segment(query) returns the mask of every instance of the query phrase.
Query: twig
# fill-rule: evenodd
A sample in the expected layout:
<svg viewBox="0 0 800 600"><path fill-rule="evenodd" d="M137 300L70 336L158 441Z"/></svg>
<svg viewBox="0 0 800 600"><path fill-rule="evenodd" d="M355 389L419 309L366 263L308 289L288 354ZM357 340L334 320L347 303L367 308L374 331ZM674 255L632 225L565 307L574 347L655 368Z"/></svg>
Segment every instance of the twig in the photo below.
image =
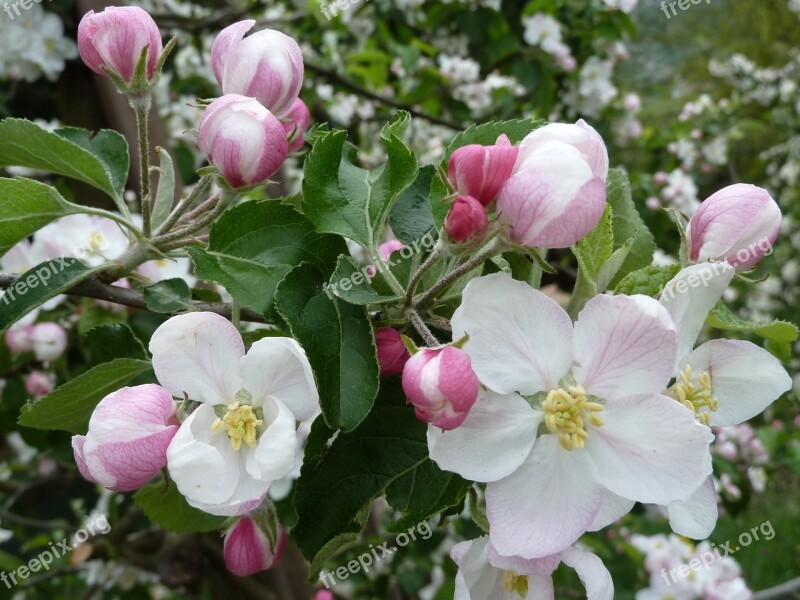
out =
<svg viewBox="0 0 800 600"><path fill-rule="evenodd" d="M89 279L80 283L65 291L67 295L97 299L135 308L149 310L141 292L107 284L93 279ZM201 302L197 301L192 303L192 309L199 311L213 312L229 318L232 316L232 308L229 304ZM244 308L241 311L241 321L264 323L269 323L263 316L252 310ZM0 273L0 289L7 289L15 283L17 276L12 274Z"/></svg>
<svg viewBox="0 0 800 600"><path fill-rule="evenodd" d="M777 586L756 592L754 596L755 600L786 600L800 598L800 576Z"/></svg>

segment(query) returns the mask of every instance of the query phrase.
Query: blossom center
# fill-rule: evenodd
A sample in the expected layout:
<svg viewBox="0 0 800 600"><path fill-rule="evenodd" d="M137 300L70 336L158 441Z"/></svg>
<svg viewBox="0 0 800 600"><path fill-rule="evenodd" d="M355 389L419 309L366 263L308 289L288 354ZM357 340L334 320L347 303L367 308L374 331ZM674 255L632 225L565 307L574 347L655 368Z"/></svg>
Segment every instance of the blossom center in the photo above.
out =
<svg viewBox="0 0 800 600"><path fill-rule="evenodd" d="M526 597L528 593L528 576L524 575L520 575L511 571L504 571L503 580L502 584L504 589L509 592L515 592L522 598Z"/></svg>
<svg viewBox="0 0 800 600"><path fill-rule="evenodd" d="M239 451L244 441L249 448L254 448L257 440L258 428L263 425L263 420L259 419L251 405L247 404L242 404L237 401L227 406L227 411L221 418L217 418L211 425L212 431L219 431L226 428L232 448L236 451Z"/></svg>
<svg viewBox="0 0 800 600"><path fill-rule="evenodd" d="M687 366L680 374L679 379L669 390L669 394L682 404L694 412L697 420L706 425L710 423L710 413L718 410L719 400L712 395L711 379L709 371L702 372L698 377L694 378L691 366Z"/></svg>
<svg viewBox="0 0 800 600"><path fill-rule="evenodd" d="M558 435L561 446L567 450L585 447L585 440L589 437L585 427L586 422L596 427L601 427L604 423L597 413L604 410L603 405L597 402L589 401L583 386L569 386L567 390L560 388L549 392L546 399L542 404L542 408L545 413L545 423L549 431Z"/></svg>

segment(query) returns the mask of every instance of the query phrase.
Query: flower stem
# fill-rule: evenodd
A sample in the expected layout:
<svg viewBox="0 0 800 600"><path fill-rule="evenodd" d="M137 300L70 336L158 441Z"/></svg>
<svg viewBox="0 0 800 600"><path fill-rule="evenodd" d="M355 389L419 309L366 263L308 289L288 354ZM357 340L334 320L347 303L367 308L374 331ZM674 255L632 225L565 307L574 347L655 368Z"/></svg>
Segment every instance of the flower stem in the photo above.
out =
<svg viewBox="0 0 800 600"><path fill-rule="evenodd" d="M409 320L414 327L429 347L436 347L441 345L440 343L427 326L416 310L411 309L407 312Z"/></svg>
<svg viewBox="0 0 800 600"><path fill-rule="evenodd" d="M443 231L440 231L438 240L431 252L423 263L414 274L409 283L405 298L405 306L410 307L413 303L413 297L418 285L425 274L438 260L441 256L444 249L443 235Z"/></svg>
<svg viewBox="0 0 800 600"><path fill-rule="evenodd" d="M149 154L150 150L149 135L149 113L151 106L151 98L149 92L132 97L130 101L135 114L138 133L140 176L141 210L143 225L143 233L146 238L150 238L151 230L151 207Z"/></svg>
<svg viewBox="0 0 800 600"><path fill-rule="evenodd" d="M203 194L214 177L210 175L205 175L195 184L194 188L181 199L171 212L167 218L158 228L155 232L156 235L167 233L170 229L187 210L192 206L199 196Z"/></svg>

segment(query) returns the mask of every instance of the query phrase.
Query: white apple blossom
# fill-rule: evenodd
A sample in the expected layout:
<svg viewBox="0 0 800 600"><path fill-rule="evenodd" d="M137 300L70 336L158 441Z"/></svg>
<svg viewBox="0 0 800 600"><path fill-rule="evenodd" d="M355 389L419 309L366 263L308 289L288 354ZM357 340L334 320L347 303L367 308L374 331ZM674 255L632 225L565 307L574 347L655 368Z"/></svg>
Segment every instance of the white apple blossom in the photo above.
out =
<svg viewBox="0 0 800 600"><path fill-rule="evenodd" d="M290 474L295 467L298 438L296 422L307 420L319 411L319 399L310 365L302 348L292 338L268 337L255 342L247 353L239 332L229 321L214 313L192 313L172 318L157 329L150 342L154 370L161 384L176 398L186 397L200 404L181 425L167 451L167 468L178 489L192 506L212 514L230 516L244 514L260 505L273 482Z"/></svg>
<svg viewBox="0 0 800 600"><path fill-rule="evenodd" d="M675 327L666 311L654 299L642 296L598 296L587 303L574 326L567 314L554 300L501 272L472 280L463 291L463 302L452 318L454 340L470 336L464 347L485 390L462 426L448 433L429 426L428 441L431 457L440 467L476 481L488 482L486 495L492 545L502 554L530 559L545 557L564 550L586 531L602 528L630 510L634 501L653 502L655 498L687 499L711 473L711 432L675 401L661 394L673 373L677 343Z"/></svg>

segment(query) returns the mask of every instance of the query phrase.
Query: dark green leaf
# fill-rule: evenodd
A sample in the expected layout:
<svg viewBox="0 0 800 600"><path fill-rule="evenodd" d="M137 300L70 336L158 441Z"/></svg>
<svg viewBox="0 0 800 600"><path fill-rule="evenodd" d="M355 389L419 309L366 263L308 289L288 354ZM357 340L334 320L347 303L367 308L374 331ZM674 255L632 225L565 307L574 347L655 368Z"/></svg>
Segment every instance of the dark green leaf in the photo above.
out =
<svg viewBox="0 0 800 600"><path fill-rule="evenodd" d="M177 489L174 483L169 483L169 487L165 492L165 483L161 481L149 484L137 492L134 496L135 503L143 510L150 521L169 531L180 533L210 532L220 529L227 518L212 515L191 507Z"/></svg>
<svg viewBox="0 0 800 600"><path fill-rule="evenodd" d="M174 313L192 309L192 296L191 291L187 283L183 279L175 278L161 281L143 290L143 297L149 310L159 313Z"/></svg>
<svg viewBox="0 0 800 600"><path fill-rule="evenodd" d="M144 360L148 358L143 344L126 324L118 323L97 326L88 331L86 338L88 344L96 358L95 363L106 362L118 358L128 358Z"/></svg>

